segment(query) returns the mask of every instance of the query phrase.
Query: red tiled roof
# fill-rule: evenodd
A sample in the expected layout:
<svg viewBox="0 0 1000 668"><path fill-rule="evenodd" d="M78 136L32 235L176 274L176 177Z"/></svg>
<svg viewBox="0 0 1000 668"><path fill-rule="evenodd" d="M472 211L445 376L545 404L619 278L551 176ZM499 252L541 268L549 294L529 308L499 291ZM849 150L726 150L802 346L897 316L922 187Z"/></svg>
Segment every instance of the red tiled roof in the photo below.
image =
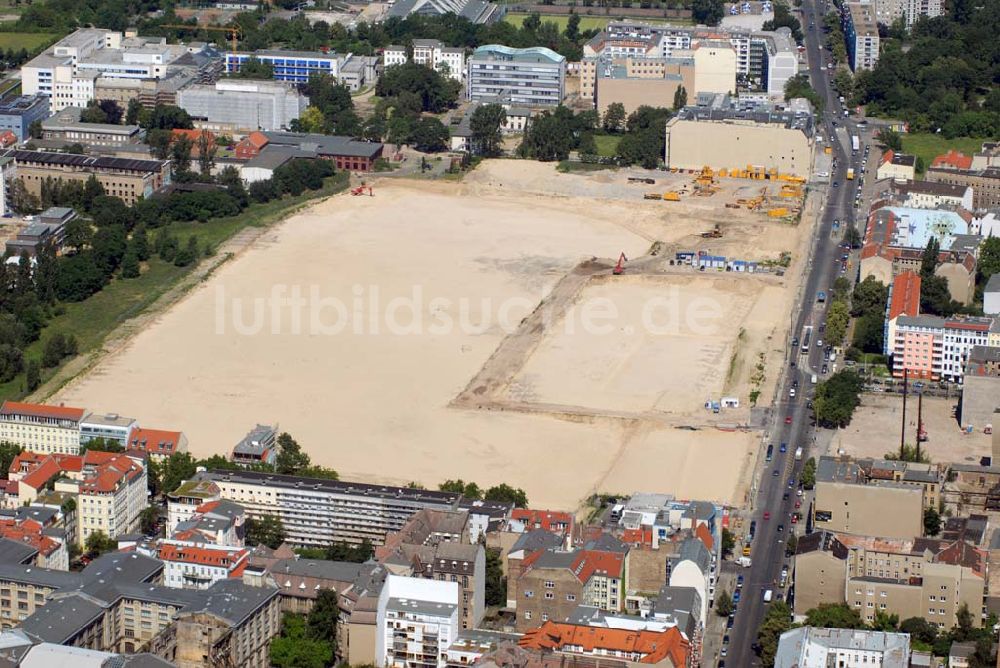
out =
<svg viewBox="0 0 1000 668"><path fill-rule="evenodd" d="M586 583L596 574L606 575L610 577L621 577L625 554L604 552L581 550L572 566L573 571L581 583Z"/></svg>
<svg viewBox="0 0 1000 668"><path fill-rule="evenodd" d="M241 549L237 551L231 551L215 549L210 549L194 546L166 544L161 544L158 550L158 558L162 560L229 568L237 564L249 554L248 549Z"/></svg>
<svg viewBox="0 0 1000 668"><path fill-rule="evenodd" d="M686 666L690 647L676 626L661 632L651 631L636 631L560 623L550 621L537 628L527 631L518 641L519 646L529 649L542 649L558 651L568 646L573 647L572 653L592 654L604 650L611 652L621 652L631 655L628 659L642 663L655 664L669 658L675 667Z"/></svg>
<svg viewBox="0 0 1000 668"><path fill-rule="evenodd" d="M182 435L180 431L173 431L153 429L137 429L133 431L127 447L132 450L141 450L151 454L162 454L169 455L175 453Z"/></svg>
<svg viewBox="0 0 1000 668"><path fill-rule="evenodd" d="M13 480L0 480L0 490L2 490L4 494L11 496L17 496L19 492L19 481Z"/></svg>
<svg viewBox="0 0 1000 668"><path fill-rule="evenodd" d="M253 131L243 140L259 148L266 146L269 142L267 136L258 131Z"/></svg>
<svg viewBox="0 0 1000 668"><path fill-rule="evenodd" d="M889 311L889 321L901 315L914 316L919 316L921 281L920 276L913 271L905 271L896 276L893 282L892 296Z"/></svg>
<svg viewBox="0 0 1000 668"><path fill-rule="evenodd" d="M86 478L80 487L81 493L106 493L113 492L121 482L133 480L136 476L141 475L142 467L126 455L116 454L113 459L99 466L94 474Z"/></svg>
<svg viewBox="0 0 1000 668"><path fill-rule="evenodd" d="M22 478L21 483L38 490L55 477L64 471L53 458L49 457Z"/></svg>
<svg viewBox="0 0 1000 668"><path fill-rule="evenodd" d="M35 417L64 420L71 420L80 421L86 412L82 409L69 407L8 401L4 401L0 411L0 415L25 415Z"/></svg>
<svg viewBox="0 0 1000 668"><path fill-rule="evenodd" d="M639 544L647 546L652 546L652 537L653 533L651 528L640 528L636 529L625 529L622 534L621 541L634 545Z"/></svg>
<svg viewBox="0 0 1000 668"><path fill-rule="evenodd" d="M696 528L694 533L703 543L709 552L713 551L714 540L709 529L703 524L699 524Z"/></svg>
<svg viewBox="0 0 1000 668"><path fill-rule="evenodd" d="M892 149L888 149L883 155L882 159L880 164L886 164L891 162L894 156L894 152Z"/></svg>
<svg viewBox="0 0 1000 668"><path fill-rule="evenodd" d="M8 470L8 474L14 474L26 472L46 458L46 455L29 451L22 451L15 456Z"/></svg>
<svg viewBox="0 0 1000 668"><path fill-rule="evenodd" d="M936 156L932 162L931 167L939 167L963 170L967 170L971 168L973 158L953 149L944 154Z"/></svg>
<svg viewBox="0 0 1000 668"><path fill-rule="evenodd" d="M519 508L514 508L511 514L511 519L523 522L531 529L543 529L549 531L567 531L572 529L573 523L573 514L559 511L538 510ZM564 528L558 526L564 524Z"/></svg>

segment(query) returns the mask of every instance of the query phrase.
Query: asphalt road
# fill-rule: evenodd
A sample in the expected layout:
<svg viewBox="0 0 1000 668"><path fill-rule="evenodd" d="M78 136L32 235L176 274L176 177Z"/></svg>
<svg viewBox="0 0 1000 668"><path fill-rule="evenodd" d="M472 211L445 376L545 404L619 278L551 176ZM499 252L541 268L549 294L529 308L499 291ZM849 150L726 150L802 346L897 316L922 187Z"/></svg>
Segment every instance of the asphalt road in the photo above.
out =
<svg viewBox="0 0 1000 668"><path fill-rule="evenodd" d="M790 524L802 465L812 454L811 410L806 407L814 388L810 379L823 365L823 349L818 345L828 303L817 303L817 293L824 290L827 294L840 271L842 233L855 218L854 197L857 181L846 181L846 170L850 165L858 173L864 148L852 156L850 135L857 135L856 117L846 118L836 93L829 85L827 69L819 69L830 62L829 51L818 48L825 38L822 18L829 4L821 0L804 0L801 17L812 85L825 98L825 109L816 132L832 143L836 167L831 173L823 211L814 236L811 264L807 267L801 301L792 317L792 336L801 338L804 327L812 324L813 330L807 355L789 348L778 400L773 408L769 442L774 444L773 461L768 463L762 453L757 478L758 484L750 518L756 521L756 533L752 546L752 568L741 570L745 580L737 610L725 661L730 666L751 666L759 663L752 649L759 626L767 610L763 597L766 590L772 590L775 598L786 595L789 590L778 587L782 565L790 564L785 555L785 540L796 525ZM800 445L805 451L801 460L795 460L794 451ZM800 513L807 516L808 508L804 498ZM840 229L833 233L834 220L840 220ZM780 453L780 443L787 443L786 453ZM795 398L789 395L793 387L797 388ZM771 518L763 519L766 511Z"/></svg>

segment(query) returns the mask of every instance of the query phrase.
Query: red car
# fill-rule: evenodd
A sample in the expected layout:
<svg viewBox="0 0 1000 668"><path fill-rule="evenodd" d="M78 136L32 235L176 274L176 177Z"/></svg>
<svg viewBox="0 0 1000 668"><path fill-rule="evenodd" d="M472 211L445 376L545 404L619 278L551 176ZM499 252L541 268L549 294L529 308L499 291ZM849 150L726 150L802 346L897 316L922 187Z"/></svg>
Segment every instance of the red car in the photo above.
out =
<svg viewBox="0 0 1000 668"><path fill-rule="evenodd" d="M785 424L787 425L791 425L792 423L792 415L791 417L790 415L785 418Z"/></svg>
<svg viewBox="0 0 1000 668"><path fill-rule="evenodd" d="M800 499L796 499L794 506L797 510L798 509L801 507L801 501Z"/></svg>
<svg viewBox="0 0 1000 668"><path fill-rule="evenodd" d="M770 518L770 513L766 511L763 514L763 519L765 520L769 520Z"/></svg>
<svg viewBox="0 0 1000 668"><path fill-rule="evenodd" d="M796 524L798 521L798 516L794 514L793 514L790 521L791 521L792 524Z"/></svg>

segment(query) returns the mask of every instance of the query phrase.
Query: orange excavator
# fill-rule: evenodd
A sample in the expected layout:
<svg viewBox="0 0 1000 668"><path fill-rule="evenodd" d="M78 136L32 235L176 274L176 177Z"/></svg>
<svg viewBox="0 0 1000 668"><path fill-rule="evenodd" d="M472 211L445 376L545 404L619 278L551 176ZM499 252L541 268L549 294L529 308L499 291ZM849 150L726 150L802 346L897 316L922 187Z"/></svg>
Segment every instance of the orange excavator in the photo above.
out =
<svg viewBox="0 0 1000 668"><path fill-rule="evenodd" d="M624 263L628 261L623 251L619 257L618 261L613 270L613 275L619 275L623 274L624 270Z"/></svg>

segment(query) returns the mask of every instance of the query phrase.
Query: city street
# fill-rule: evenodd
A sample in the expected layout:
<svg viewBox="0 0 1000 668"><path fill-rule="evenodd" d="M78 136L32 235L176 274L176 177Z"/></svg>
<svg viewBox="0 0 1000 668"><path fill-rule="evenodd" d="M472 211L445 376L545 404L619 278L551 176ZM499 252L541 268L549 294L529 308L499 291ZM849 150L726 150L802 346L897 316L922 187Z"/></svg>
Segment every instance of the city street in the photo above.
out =
<svg viewBox="0 0 1000 668"><path fill-rule="evenodd" d="M851 136L859 136L855 118L845 116L837 94L828 83L829 51L819 48L824 38L822 28L826 2L805 0L801 15L812 85L825 100L825 110L815 132L830 140L835 166L826 186L825 205L814 235L811 263L808 268L798 310L793 315L792 337L798 337L800 345L789 349L783 378L771 418L769 443L774 443L773 461L768 462L761 456L749 518L756 521L756 534L752 544L752 567L742 570L745 579L726 658L735 666L757 665L757 658L753 651L757 630L767 610L764 595L770 589L774 600L784 597L791 588L778 587L783 565L793 570L789 559L785 557L786 538L800 525L791 524L802 465L812 455L811 411L807 406L815 387L811 382L812 375L819 372L824 360L823 327L829 300L819 303L817 296L820 291L829 294L840 269L840 259L845 251L840 246L844 230L855 221L856 212L865 208L855 209L854 201L858 180L848 181L845 174L850 166L859 174L867 138L862 135L860 151L852 155ZM875 171L878 149L872 151L867 168L871 172ZM809 496L804 496L800 512L807 518ZM797 447L803 447L803 456L798 460L793 456ZM859 231L863 234L864 216L858 216ZM806 326L812 327L808 342L804 333ZM851 268L856 268L856 252L852 257ZM840 221L839 229L834 232L834 221ZM866 186L875 180L871 175L866 180ZM788 444L782 453L781 443Z"/></svg>

